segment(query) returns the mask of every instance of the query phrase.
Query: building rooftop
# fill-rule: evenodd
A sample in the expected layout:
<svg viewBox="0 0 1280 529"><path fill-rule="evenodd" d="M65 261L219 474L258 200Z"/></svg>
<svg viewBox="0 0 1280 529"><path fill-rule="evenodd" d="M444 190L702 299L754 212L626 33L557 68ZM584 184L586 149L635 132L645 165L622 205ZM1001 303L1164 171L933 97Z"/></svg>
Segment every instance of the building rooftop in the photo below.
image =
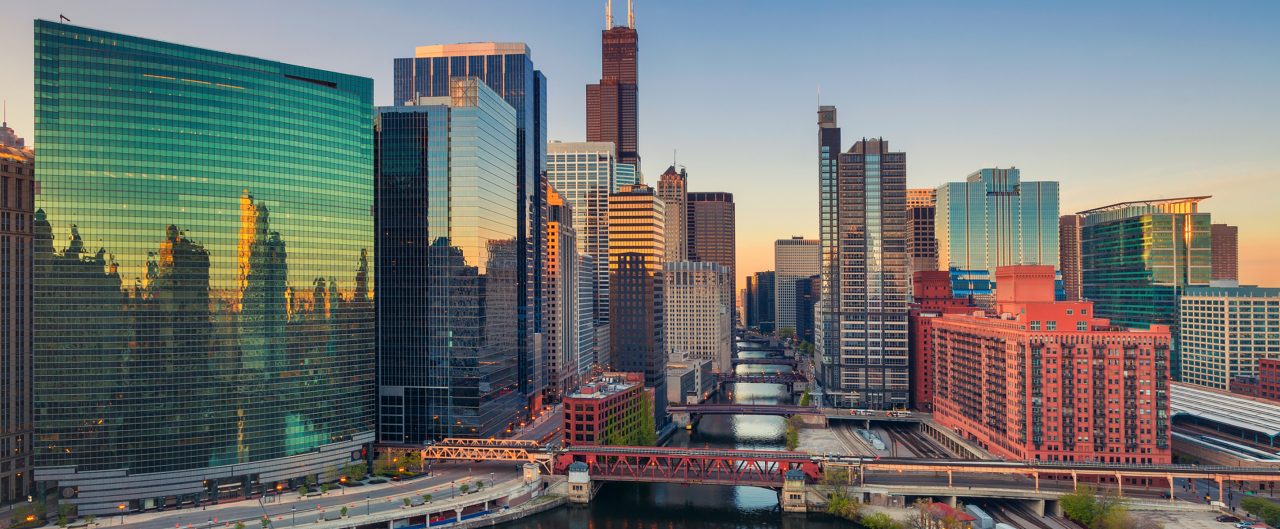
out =
<svg viewBox="0 0 1280 529"><path fill-rule="evenodd" d="M1273 438L1280 436L1280 404L1264 399L1255 398L1181 382L1170 382L1170 403L1172 416L1187 415L1263 434Z"/></svg>
<svg viewBox="0 0 1280 529"><path fill-rule="evenodd" d="M529 55L530 51L526 43L511 42L507 43L495 42L474 42L470 43L442 44L415 47L415 58L422 58L491 55L499 55L520 54Z"/></svg>
<svg viewBox="0 0 1280 529"><path fill-rule="evenodd" d="M1165 208L1178 205L1191 206L1191 213L1195 211L1195 205L1212 196L1194 196L1190 197L1186 197L1163 199L1143 200L1122 202L1078 212L1081 215L1086 215L1111 211L1116 211L1134 207Z"/></svg>
<svg viewBox="0 0 1280 529"><path fill-rule="evenodd" d="M642 385L642 374L624 373L605 373L598 378L580 386L570 394L566 398L583 399L603 399Z"/></svg>
<svg viewBox="0 0 1280 529"><path fill-rule="evenodd" d="M1187 286L1183 293L1183 297L1222 297L1245 298L1273 298L1280 297L1280 287L1262 287L1255 285L1218 285L1212 284L1208 286Z"/></svg>

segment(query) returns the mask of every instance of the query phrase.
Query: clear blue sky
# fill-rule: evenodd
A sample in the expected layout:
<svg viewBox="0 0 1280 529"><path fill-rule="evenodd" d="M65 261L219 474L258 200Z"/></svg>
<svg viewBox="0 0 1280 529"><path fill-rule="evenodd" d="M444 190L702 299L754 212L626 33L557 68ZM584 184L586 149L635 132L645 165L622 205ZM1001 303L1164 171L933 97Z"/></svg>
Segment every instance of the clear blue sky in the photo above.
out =
<svg viewBox="0 0 1280 529"><path fill-rule="evenodd" d="M909 185L930 188L985 166L1020 166L1025 180L1061 180L1063 213L1124 200L1204 194L1216 220L1241 226L1242 280L1280 287L1280 1L1039 2L729 1L637 1L636 12L640 40L641 146L645 173L652 181L671 161L674 149L689 171L692 190L732 191L738 203L739 275L772 267L772 240L793 235L816 236L815 106L820 85L822 103L838 105L847 148L856 136L881 136L908 153ZM390 104L391 58L411 56L416 45L487 40L527 42L549 81L550 137L578 141L584 136L583 86L599 77L599 43L604 1L219 1L215 2L10 0L0 24L0 96L8 99L10 126L31 137L31 20L67 15L74 24L374 77L377 103ZM615 19L625 21L625 0L615 1Z"/></svg>

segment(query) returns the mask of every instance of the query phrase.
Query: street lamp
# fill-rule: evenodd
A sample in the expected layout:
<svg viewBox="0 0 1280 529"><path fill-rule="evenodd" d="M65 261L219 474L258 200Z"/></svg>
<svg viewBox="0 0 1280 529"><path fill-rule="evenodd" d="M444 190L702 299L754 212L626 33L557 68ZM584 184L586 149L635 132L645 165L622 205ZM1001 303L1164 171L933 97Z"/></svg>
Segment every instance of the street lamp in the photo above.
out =
<svg viewBox="0 0 1280 529"><path fill-rule="evenodd" d="M296 507L291 507L291 512L292 518L291 527L296 527Z"/></svg>
<svg viewBox="0 0 1280 529"><path fill-rule="evenodd" d="M126 503L122 503L117 506L117 507L120 514L120 524L123 525L123 522L124 514L126 507Z"/></svg>
<svg viewBox="0 0 1280 529"><path fill-rule="evenodd" d="M370 497L369 495L366 495L366 516L370 515L369 507Z"/></svg>
<svg viewBox="0 0 1280 529"><path fill-rule="evenodd" d="M347 482L347 477L345 476L341 476L339 482L340 480L340 485L342 489L342 495L345 495L345 491Z"/></svg>
<svg viewBox="0 0 1280 529"><path fill-rule="evenodd" d="M491 488L495 486L494 477L495 472L490 472L490 486Z"/></svg>

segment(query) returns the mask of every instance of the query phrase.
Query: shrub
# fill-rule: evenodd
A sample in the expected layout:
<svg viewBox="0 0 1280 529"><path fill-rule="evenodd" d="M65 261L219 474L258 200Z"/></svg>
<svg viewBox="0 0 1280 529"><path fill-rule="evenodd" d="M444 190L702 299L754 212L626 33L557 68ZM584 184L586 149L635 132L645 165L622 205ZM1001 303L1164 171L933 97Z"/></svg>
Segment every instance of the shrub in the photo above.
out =
<svg viewBox="0 0 1280 529"><path fill-rule="evenodd" d="M858 522L867 529L902 529L903 525L885 513L877 512L862 517Z"/></svg>
<svg viewBox="0 0 1280 529"><path fill-rule="evenodd" d="M462 484L459 489L461 493L466 494L470 490L470 486L467 484Z"/></svg>

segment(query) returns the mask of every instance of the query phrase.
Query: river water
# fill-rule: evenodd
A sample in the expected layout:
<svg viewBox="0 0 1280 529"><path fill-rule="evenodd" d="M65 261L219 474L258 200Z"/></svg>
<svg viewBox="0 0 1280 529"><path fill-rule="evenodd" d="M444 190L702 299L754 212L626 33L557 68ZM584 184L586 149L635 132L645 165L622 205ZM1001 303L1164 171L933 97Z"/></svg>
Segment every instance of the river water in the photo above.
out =
<svg viewBox="0 0 1280 529"><path fill-rule="evenodd" d="M855 527L851 523L822 514L785 514L781 512L776 491L762 488L701 485L609 483L602 488L589 506L560 508L504 525L508 529L690 529L703 528L726 529L827 529ZM782 450L784 446L784 418L760 416L708 416L701 419L693 431L680 430L668 443L672 446ZM775 384L738 384L729 386L733 395L720 394L716 398L721 402L769 404L793 402L784 386ZM776 371L790 368L782 366L753 366L737 366L739 373ZM763 357L762 352L742 351L740 357Z"/></svg>

